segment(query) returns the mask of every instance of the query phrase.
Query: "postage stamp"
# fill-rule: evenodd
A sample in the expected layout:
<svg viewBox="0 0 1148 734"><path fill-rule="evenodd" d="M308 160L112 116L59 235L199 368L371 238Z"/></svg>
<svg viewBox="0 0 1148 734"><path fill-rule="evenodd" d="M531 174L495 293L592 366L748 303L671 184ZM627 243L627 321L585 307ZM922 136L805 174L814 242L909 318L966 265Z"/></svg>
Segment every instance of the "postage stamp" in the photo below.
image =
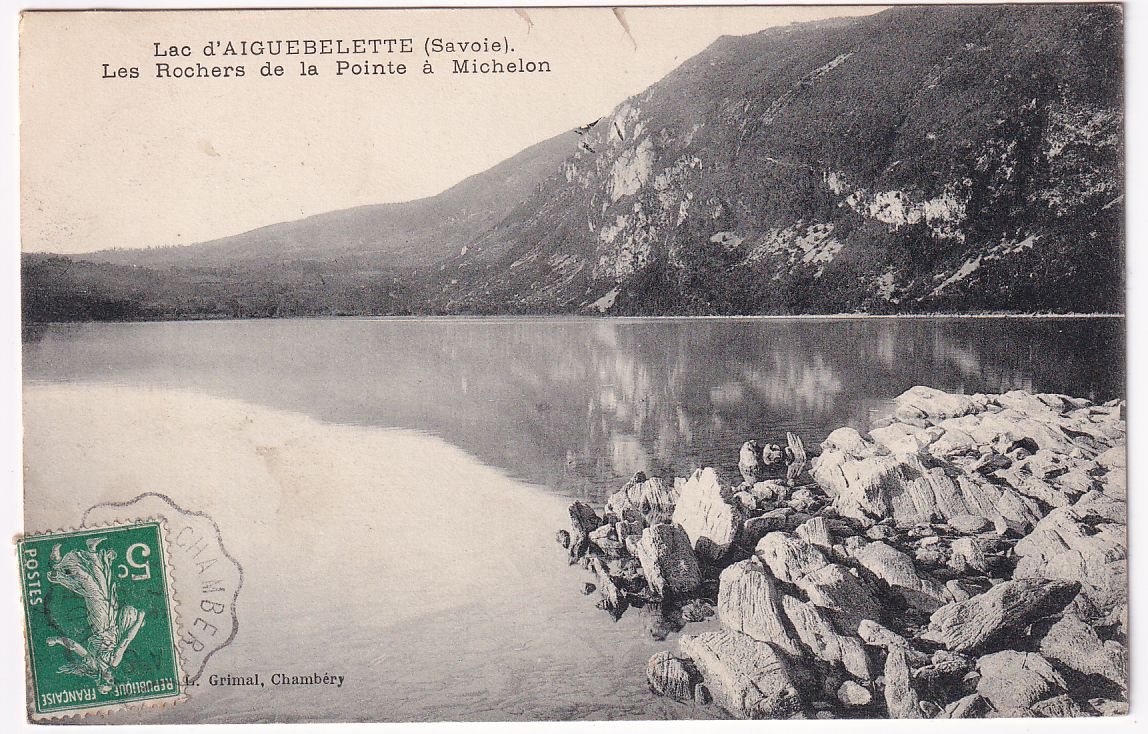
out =
<svg viewBox="0 0 1148 734"><path fill-rule="evenodd" d="M162 522L143 521L99 528L32 535L18 540L30 675L31 718L35 720L124 707L136 702L180 700L183 696L173 599Z"/></svg>

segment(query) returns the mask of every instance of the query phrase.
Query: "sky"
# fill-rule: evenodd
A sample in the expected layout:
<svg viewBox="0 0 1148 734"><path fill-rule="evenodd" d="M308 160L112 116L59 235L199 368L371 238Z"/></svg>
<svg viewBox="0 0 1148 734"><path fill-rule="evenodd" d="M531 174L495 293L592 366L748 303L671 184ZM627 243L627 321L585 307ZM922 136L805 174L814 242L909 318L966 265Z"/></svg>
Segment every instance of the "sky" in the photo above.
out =
<svg viewBox="0 0 1148 734"><path fill-rule="evenodd" d="M446 10L400 10L27 13L21 26L21 235L23 251L72 253L200 242L332 210L430 196L545 139L603 116L723 35L740 35L787 23L878 12L877 6L759 7L626 8L620 18L609 8ZM276 39L367 39L412 38L415 53L370 56L204 57L205 44ZM491 58L487 53L431 56L434 74L422 74L424 39L505 40L514 53L493 54L505 62L521 59L550 62L549 74L451 75L451 58ZM155 79L158 65L245 66L244 78ZM336 75L336 59L407 64L406 75ZM156 56L155 43L162 49L187 46L191 56ZM259 73L265 60L284 67L282 77ZM300 76L300 60L316 65L317 76ZM120 67L139 70L135 79L115 76Z"/></svg>

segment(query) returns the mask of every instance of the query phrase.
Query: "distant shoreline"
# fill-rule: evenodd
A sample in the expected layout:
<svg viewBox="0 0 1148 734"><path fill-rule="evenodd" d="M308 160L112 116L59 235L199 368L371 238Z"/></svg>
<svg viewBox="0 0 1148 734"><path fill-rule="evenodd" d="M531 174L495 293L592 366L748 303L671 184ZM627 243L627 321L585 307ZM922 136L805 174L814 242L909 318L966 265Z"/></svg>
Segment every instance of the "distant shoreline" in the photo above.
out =
<svg viewBox="0 0 1148 734"><path fill-rule="evenodd" d="M448 322L583 321L722 321L777 320L809 321L876 320L1041 319L1125 319L1125 313L974 313L872 314L856 313L833 314L749 315L660 315L620 316L585 314L527 314L374 316L352 315L306 315L286 317L215 317L205 316L182 318L146 318L115 320L22 321L22 327L26 329L41 326L96 323L105 324L266 321L312 320L319 321L427 321Z"/></svg>

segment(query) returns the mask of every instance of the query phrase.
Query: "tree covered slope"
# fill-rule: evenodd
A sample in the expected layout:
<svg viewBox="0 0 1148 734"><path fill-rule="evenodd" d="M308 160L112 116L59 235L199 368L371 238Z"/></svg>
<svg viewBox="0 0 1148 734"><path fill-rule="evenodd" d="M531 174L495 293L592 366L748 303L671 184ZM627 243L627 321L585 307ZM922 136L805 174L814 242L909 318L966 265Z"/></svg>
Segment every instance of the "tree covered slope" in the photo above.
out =
<svg viewBox="0 0 1148 734"><path fill-rule="evenodd" d="M1115 6L906 6L846 23L795 26L720 41L594 126L579 149L539 191L448 266L451 280L440 283L441 299L457 310L608 310L612 313L756 313L767 312L993 310L1113 311L1121 308L1123 283L1122 12Z"/></svg>

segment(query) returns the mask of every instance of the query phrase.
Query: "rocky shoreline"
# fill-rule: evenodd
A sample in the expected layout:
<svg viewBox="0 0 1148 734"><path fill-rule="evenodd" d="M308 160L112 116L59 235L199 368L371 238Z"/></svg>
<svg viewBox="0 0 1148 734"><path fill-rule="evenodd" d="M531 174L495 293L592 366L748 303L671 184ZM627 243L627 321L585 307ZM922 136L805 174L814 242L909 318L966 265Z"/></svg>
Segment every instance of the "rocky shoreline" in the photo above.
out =
<svg viewBox="0 0 1148 734"><path fill-rule="evenodd" d="M894 414L875 423L866 436L849 427L832 432L809 461L800 440L790 434L787 448L747 440L740 451L741 482L728 482L710 467L671 481L638 473L599 510L579 501L570 506L571 527L556 534L569 557L593 574L581 589L616 619L631 609L648 616L650 633L658 640L684 628L677 650L653 655L646 670L651 691L691 705L713 705L738 718L942 718L1113 715L1127 713L1127 525L1124 400L1101 403L1055 394L959 395L916 386L897 398Z"/></svg>

